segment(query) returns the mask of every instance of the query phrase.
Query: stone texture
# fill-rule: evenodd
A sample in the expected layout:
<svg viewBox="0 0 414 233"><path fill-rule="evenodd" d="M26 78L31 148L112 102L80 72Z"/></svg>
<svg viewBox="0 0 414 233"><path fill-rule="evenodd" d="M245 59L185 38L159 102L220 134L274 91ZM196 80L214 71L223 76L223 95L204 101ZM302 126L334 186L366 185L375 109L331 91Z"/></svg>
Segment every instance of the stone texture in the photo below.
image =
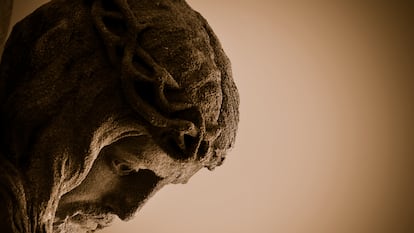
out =
<svg viewBox="0 0 414 233"><path fill-rule="evenodd" d="M218 40L204 18L181 0L139 1L113 0L55 0L38 9L15 26L5 48L0 68L1 145L0 204L0 227L3 232L51 232L55 213L61 197L81 184L89 172L102 149L124 138L132 137L145 131L177 164L182 174L174 183L184 183L203 166L212 169L222 163L228 150L233 147L238 121L238 93L232 78L230 64Z"/></svg>

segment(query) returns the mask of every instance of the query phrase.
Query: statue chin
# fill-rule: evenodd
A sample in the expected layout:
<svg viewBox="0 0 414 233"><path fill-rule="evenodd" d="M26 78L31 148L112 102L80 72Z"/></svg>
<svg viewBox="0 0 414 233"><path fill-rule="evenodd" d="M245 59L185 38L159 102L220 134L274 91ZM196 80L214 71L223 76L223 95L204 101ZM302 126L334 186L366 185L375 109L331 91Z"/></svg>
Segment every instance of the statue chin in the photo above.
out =
<svg viewBox="0 0 414 233"><path fill-rule="evenodd" d="M53 233L69 233L73 232L80 233L84 233L95 232L95 231L106 227L110 225L116 216L112 214L101 214L97 215L89 214L78 213L74 215L67 218L63 220L56 218L53 227Z"/></svg>

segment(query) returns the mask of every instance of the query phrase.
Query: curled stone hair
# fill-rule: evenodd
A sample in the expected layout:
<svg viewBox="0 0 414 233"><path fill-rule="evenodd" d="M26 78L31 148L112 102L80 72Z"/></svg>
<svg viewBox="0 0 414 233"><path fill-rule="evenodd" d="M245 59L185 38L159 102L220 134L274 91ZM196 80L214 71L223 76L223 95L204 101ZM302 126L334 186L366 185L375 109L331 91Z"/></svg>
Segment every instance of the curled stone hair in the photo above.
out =
<svg viewBox="0 0 414 233"><path fill-rule="evenodd" d="M203 165L211 169L222 163L226 151L233 146L238 119L238 94L231 76L230 64L213 32L201 15L191 9L184 1L178 0L151 1L103 0L96 0L91 2L91 12L95 26L102 38L110 61L113 66L121 70L120 77L125 98L133 109L148 125L149 131L164 149L177 159L202 161Z"/></svg>
<svg viewBox="0 0 414 233"><path fill-rule="evenodd" d="M0 66L1 149L3 153L17 161L27 160L33 149L33 140L46 133L46 129L54 130L57 138L66 135L66 142L59 142L59 145L72 145L72 154L83 153L92 130L97 128L111 112L120 115L125 114L126 109L132 109L133 120L143 125L159 145L173 157L184 162L192 161L210 169L221 164L227 151L233 146L238 122L239 99L237 90L232 78L230 63L215 35L204 18L189 7L184 0L54 0L37 10L16 25L6 45ZM52 140L41 139L46 147L58 144ZM68 130L68 122L73 125ZM85 120L91 124L85 125Z"/></svg>

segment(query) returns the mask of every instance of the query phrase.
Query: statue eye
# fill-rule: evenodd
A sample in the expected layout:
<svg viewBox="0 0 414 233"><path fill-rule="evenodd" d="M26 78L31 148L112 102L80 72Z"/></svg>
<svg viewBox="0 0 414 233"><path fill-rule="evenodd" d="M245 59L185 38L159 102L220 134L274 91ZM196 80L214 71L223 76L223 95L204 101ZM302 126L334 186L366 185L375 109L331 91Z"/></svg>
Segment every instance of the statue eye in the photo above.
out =
<svg viewBox="0 0 414 233"><path fill-rule="evenodd" d="M127 162L116 159L114 160L113 161L113 168L117 174L122 175L127 175L132 172L135 172L135 169L128 164Z"/></svg>
<svg viewBox="0 0 414 233"><path fill-rule="evenodd" d="M122 172L130 172L134 170L129 166L125 164L121 164L119 168Z"/></svg>

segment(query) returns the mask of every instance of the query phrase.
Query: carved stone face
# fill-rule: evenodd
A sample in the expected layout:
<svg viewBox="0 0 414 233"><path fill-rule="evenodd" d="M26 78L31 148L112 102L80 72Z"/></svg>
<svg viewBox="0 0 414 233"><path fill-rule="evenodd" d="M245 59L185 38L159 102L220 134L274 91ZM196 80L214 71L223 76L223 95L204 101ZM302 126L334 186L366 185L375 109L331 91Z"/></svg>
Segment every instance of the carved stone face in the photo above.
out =
<svg viewBox="0 0 414 233"><path fill-rule="evenodd" d="M174 179L180 175L177 172L177 162L170 158L161 148L156 145L150 137L145 136L131 137L122 139L104 148L99 155L85 179L79 186L62 196L55 216L54 227L54 232L87 232L105 227L113 220L116 215L123 220L128 220L145 202L150 196L163 186L168 183L174 182Z"/></svg>

